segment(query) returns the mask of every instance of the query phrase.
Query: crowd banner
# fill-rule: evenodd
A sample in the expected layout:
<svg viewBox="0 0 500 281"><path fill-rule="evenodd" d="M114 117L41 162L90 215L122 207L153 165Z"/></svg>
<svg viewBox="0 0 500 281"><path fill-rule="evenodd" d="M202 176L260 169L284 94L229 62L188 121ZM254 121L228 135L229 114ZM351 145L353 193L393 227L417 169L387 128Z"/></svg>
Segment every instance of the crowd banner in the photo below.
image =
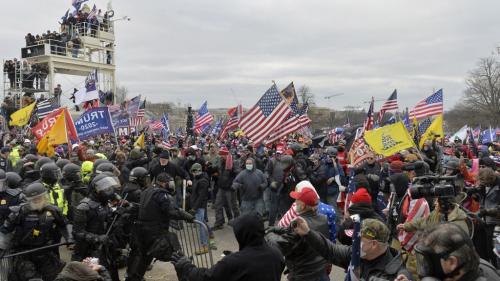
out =
<svg viewBox="0 0 500 281"><path fill-rule="evenodd" d="M410 148L415 146L413 141L409 135L403 123L401 121L394 124L381 127L373 130L365 131L364 138L367 144L378 154L382 155L386 157L390 156L404 149Z"/></svg>
<svg viewBox="0 0 500 281"><path fill-rule="evenodd" d="M55 124L57 119L61 112L64 112L65 116L66 126L69 138L74 141L78 140L76 129L73 123L71 116L66 108L60 108L50 113L46 116L34 126L31 130L34 136L40 140Z"/></svg>
<svg viewBox="0 0 500 281"><path fill-rule="evenodd" d="M98 108L93 108L83 113L74 123L76 127L77 133L80 139L81 140L85 140L93 136L103 134L109 133L113 134L114 130L111 118L108 107L96 107Z"/></svg>

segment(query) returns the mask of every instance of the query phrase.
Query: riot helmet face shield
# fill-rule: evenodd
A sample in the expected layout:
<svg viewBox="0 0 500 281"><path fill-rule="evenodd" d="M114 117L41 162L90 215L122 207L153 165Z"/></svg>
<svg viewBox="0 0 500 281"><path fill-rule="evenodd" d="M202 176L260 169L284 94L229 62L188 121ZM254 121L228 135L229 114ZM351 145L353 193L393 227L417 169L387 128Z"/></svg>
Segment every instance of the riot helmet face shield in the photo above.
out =
<svg viewBox="0 0 500 281"><path fill-rule="evenodd" d="M49 204L48 196L47 192L42 192L44 193L35 196L29 197L27 197L27 200L30 207L30 209L38 211L42 210L43 208Z"/></svg>
<svg viewBox="0 0 500 281"><path fill-rule="evenodd" d="M112 199L113 199L114 193L115 193L115 189L119 189L120 188L120 184L117 178L109 176L110 177L105 177L95 182L94 187L94 191L98 200L102 202L106 202Z"/></svg>

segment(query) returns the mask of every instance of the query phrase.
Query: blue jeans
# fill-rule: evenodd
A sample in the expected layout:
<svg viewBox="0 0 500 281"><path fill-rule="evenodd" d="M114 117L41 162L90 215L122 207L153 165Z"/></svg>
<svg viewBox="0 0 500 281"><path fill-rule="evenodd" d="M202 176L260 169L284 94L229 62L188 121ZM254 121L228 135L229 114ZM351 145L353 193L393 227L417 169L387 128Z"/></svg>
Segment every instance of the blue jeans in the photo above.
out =
<svg viewBox="0 0 500 281"><path fill-rule="evenodd" d="M264 213L264 201L262 198L258 198L260 199L250 201L246 201L242 200L241 203L240 210L242 215L243 214L248 213L252 211L256 211L261 215L265 214Z"/></svg>
<svg viewBox="0 0 500 281"><path fill-rule="evenodd" d="M208 233L206 229L201 226L200 227L200 241L203 246L208 246ZM205 225L206 225L205 221L205 217L206 209L202 208L200 208L196 210L195 219L201 222Z"/></svg>

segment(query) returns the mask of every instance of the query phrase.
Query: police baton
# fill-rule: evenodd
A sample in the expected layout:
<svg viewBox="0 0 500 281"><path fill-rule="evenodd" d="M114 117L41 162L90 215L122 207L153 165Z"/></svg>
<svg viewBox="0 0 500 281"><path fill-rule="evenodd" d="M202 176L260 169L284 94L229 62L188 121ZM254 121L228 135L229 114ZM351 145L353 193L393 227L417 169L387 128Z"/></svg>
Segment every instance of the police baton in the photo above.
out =
<svg viewBox="0 0 500 281"><path fill-rule="evenodd" d="M59 246L70 245L74 244L74 242L61 242L63 243L59 243L45 246L37 248L24 251L11 254L2 256L1 255L0 259L8 258L18 256L32 253L48 249L59 247Z"/></svg>
<svg viewBox="0 0 500 281"><path fill-rule="evenodd" d="M108 237L119 215L119 213L116 213L114 217L105 235ZM127 196L128 198L129 193L126 193L124 197L121 200L120 204L117 208L117 211L120 208L122 208L124 203L125 203Z"/></svg>

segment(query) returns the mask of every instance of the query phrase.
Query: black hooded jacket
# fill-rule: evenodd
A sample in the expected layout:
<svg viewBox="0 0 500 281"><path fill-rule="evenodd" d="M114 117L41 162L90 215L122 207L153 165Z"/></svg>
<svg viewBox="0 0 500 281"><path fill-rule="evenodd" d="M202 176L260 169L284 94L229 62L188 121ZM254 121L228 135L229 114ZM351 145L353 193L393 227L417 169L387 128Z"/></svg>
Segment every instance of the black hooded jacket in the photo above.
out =
<svg viewBox="0 0 500 281"><path fill-rule="evenodd" d="M284 261L281 254L278 249L273 248L265 243L264 238L264 225L259 215L255 212L251 212L237 218L233 224L233 228L235 236L239 244L239 251L226 256L210 269L202 268L198 268L189 262L181 265L176 268L180 280L201 281L214 281L218 280L231 281L279 281L284 267Z"/></svg>

